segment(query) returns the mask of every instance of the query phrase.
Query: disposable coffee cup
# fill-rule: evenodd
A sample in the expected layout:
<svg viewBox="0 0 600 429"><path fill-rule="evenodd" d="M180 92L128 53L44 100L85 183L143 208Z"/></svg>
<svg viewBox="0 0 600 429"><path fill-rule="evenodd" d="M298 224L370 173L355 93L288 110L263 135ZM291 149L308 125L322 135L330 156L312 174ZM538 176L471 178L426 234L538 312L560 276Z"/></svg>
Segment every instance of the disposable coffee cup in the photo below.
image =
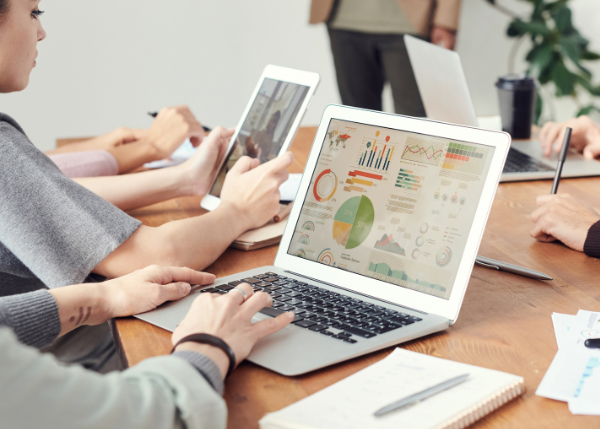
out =
<svg viewBox="0 0 600 429"><path fill-rule="evenodd" d="M536 98L536 92L535 81L529 76L514 74L501 76L495 84L498 89L498 92L503 131L507 132L511 135L513 139L529 139L531 135L531 128L533 123Z"/></svg>

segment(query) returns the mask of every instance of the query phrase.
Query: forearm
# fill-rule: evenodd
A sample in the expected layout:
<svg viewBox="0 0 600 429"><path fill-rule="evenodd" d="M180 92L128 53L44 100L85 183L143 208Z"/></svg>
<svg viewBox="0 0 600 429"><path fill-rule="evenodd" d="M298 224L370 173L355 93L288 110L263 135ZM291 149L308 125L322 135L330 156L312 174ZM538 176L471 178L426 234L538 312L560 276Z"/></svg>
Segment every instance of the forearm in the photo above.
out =
<svg viewBox="0 0 600 429"><path fill-rule="evenodd" d="M184 185L184 170L174 167L127 175L103 177L96 177L73 179L78 183L114 205L124 211L141 207L182 196L189 195L189 186Z"/></svg>
<svg viewBox="0 0 600 429"><path fill-rule="evenodd" d="M93 271L104 276L113 278L121 276L153 264L188 267L197 270L202 270L211 264L226 250L229 245L247 229L243 216L236 209L225 204L221 204L216 210L201 216L167 223L157 228L142 226L128 238L125 242L103 260Z"/></svg>
<svg viewBox="0 0 600 429"><path fill-rule="evenodd" d="M102 283L89 283L87 284L74 285L50 290L49 292L53 297L56 303L58 310L58 314L61 328L59 336L64 335L74 329L83 325L98 325L110 319L111 315L107 313L107 307L105 297L102 291Z"/></svg>
<svg viewBox="0 0 600 429"><path fill-rule="evenodd" d="M125 173L133 170L149 162L164 158L159 152L155 146L143 140L116 146L106 149L110 153L114 156L118 163L119 167L119 174Z"/></svg>

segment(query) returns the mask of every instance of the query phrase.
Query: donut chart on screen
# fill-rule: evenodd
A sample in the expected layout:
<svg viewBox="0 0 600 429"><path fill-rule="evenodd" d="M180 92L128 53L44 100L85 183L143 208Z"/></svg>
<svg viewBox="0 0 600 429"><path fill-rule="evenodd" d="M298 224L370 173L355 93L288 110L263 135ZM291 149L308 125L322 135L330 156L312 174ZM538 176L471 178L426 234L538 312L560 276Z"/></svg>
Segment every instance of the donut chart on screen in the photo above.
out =
<svg viewBox="0 0 600 429"><path fill-rule="evenodd" d="M335 193L337 189L337 182L338 184L337 176L330 169L326 169L319 174L316 179L313 188L313 194L316 200L320 202L325 202L331 199Z"/></svg>
<svg viewBox="0 0 600 429"><path fill-rule="evenodd" d="M334 216L333 237L339 245L343 246L347 249L354 249L362 244L369 234L372 228L375 216L373 204L370 199L365 196L358 196L348 199L343 203Z"/></svg>

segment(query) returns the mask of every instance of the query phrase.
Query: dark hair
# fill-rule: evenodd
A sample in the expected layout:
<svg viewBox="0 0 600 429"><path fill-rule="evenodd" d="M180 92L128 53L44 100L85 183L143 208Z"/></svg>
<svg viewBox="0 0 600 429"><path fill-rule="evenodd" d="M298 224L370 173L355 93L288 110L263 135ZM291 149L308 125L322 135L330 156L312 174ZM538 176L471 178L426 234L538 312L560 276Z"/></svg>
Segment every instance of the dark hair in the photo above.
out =
<svg viewBox="0 0 600 429"><path fill-rule="evenodd" d="M3 16L3 15L7 13L8 12L9 4L9 0L0 0L0 20Z"/></svg>

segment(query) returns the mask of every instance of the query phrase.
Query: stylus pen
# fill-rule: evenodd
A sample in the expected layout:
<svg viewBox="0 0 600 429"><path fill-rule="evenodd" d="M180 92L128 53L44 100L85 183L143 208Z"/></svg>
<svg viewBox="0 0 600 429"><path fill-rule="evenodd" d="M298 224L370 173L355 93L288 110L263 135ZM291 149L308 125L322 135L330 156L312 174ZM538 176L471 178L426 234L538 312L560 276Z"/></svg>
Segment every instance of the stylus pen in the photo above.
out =
<svg viewBox="0 0 600 429"><path fill-rule="evenodd" d="M563 167L566 157L570 142L572 130L571 128L567 127L565 131L564 139L560 153L557 167L552 187L551 194L556 194L558 189L559 184Z"/></svg>
<svg viewBox="0 0 600 429"><path fill-rule="evenodd" d="M149 115L155 118L158 114L158 112L148 112L148 116ZM203 128L205 132L211 132L212 130L212 129L203 125L202 128Z"/></svg>
<svg viewBox="0 0 600 429"><path fill-rule="evenodd" d="M381 416L392 411L402 408L410 406L456 386L462 383L468 379L469 374L464 374L447 380L434 386L385 406L374 413L375 416Z"/></svg>
<svg viewBox="0 0 600 429"><path fill-rule="evenodd" d="M509 272L514 274L539 280L553 280L553 278L544 273L520 266L508 263L477 255L475 263L478 265L487 268L503 271Z"/></svg>

